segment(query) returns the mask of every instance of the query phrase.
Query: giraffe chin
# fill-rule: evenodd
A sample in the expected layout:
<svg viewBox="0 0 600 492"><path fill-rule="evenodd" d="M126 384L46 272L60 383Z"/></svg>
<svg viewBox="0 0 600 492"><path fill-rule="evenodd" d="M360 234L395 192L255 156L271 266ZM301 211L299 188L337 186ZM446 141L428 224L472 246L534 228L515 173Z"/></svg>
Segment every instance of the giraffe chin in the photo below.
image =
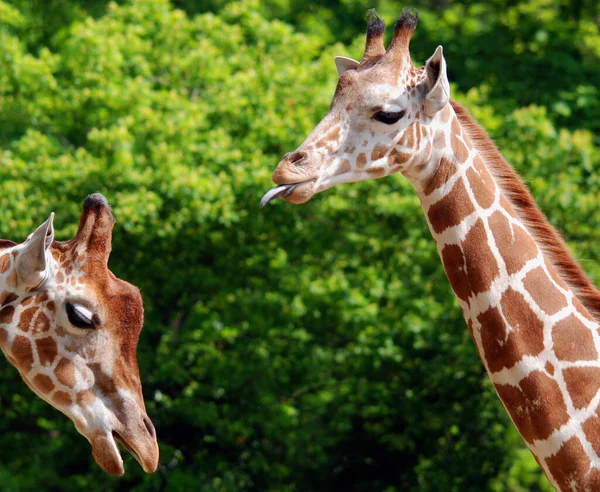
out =
<svg viewBox="0 0 600 492"><path fill-rule="evenodd" d="M269 190L263 197L260 202L260 209L276 198L281 198L284 200L294 204L301 204L307 202L315 193L315 180L311 180L305 182L280 185Z"/></svg>
<svg viewBox="0 0 600 492"><path fill-rule="evenodd" d="M117 443L118 442L134 457L147 474L155 471L158 465L151 459L152 463L144 461L133 447L117 432L113 431L112 433L99 435L91 440L93 456L100 467L107 472L113 475L120 476L124 475L124 464Z"/></svg>
<svg viewBox="0 0 600 492"><path fill-rule="evenodd" d="M104 470L112 475L121 476L124 474L124 467L122 459L113 435L109 434L105 435L103 434L95 437L91 440L92 448L92 453L98 465Z"/></svg>

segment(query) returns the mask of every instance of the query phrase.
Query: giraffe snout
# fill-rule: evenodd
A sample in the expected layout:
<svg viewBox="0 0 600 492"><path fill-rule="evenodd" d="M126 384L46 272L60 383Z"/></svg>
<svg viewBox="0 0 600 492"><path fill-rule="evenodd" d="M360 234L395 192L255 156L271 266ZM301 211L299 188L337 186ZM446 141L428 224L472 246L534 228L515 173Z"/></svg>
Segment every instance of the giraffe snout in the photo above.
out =
<svg viewBox="0 0 600 492"><path fill-rule="evenodd" d="M284 184L288 184L299 183L313 179L316 177L314 166L311 163L308 152L304 151L297 151L285 154L275 170L272 177L274 183L279 185Z"/></svg>

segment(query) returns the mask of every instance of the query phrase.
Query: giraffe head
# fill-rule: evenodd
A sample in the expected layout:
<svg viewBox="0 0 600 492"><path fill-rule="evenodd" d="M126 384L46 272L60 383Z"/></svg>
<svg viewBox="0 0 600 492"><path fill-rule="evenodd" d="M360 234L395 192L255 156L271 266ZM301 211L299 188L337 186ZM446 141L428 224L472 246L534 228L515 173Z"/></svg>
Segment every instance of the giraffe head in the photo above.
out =
<svg viewBox="0 0 600 492"><path fill-rule="evenodd" d="M146 413L136 356L137 341L143 322L142 296L136 287L115 277L108 268L114 220L106 199L98 193L85 199L77 233L72 240L65 242L54 241L53 214L20 245L0 240L0 345L8 359L19 371L26 384L41 398L68 416L91 444L96 461L107 472L117 475L124 474L123 463L116 441L120 442L137 460L147 473L157 469L159 451L154 427Z"/></svg>
<svg viewBox="0 0 600 492"><path fill-rule="evenodd" d="M429 171L428 165L445 144L445 133L435 131L440 121L448 118L449 87L442 47L439 46L423 68L417 69L413 66L409 51L409 41L417 23L417 16L406 9L395 25L394 37L386 51L383 43L384 23L373 11L369 11L365 52L360 62L339 56L335 60L339 76L337 87L328 113L296 151L285 155L273 173L273 180L278 186L267 193L261 202L261 207L278 196L292 203L304 203L317 193L340 183L373 179L399 171L411 178L417 179Z"/></svg>

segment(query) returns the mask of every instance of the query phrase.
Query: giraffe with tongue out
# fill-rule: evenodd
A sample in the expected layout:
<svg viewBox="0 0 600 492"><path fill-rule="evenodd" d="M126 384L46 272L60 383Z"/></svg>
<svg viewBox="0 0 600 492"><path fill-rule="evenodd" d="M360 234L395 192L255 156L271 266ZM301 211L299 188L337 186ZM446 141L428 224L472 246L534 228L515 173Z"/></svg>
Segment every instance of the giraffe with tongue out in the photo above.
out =
<svg viewBox="0 0 600 492"><path fill-rule="evenodd" d="M74 422L76 429L90 441L96 462L107 472L117 475L124 474L123 463L116 441L120 442L135 458L147 473L157 469L159 451L154 427L146 412L136 357L137 340L143 324L143 308L141 295L136 287L115 277L106 266L110 255L114 220L106 199L98 193L85 199L77 233L72 240L65 242L54 241L53 214L21 244L0 239L0 345L9 362L17 368L26 384L41 398L68 416Z"/></svg>
<svg viewBox="0 0 600 492"><path fill-rule="evenodd" d="M369 12L365 52L360 62L339 56L335 61L340 78L328 113L296 151L286 154L273 173L273 180L277 186L264 196L261 207L278 197L295 204L305 203L318 193L338 184L384 177L400 171L411 183L419 197L448 278L483 363L503 403L527 445L553 485L562 490L600 490L600 294L570 254L563 240L538 208L528 190L486 134L465 109L451 99L442 46L438 47L423 68L414 68L409 51L409 41L417 23L417 15L405 10L396 24L393 38L387 51L383 43L384 23L373 11Z"/></svg>

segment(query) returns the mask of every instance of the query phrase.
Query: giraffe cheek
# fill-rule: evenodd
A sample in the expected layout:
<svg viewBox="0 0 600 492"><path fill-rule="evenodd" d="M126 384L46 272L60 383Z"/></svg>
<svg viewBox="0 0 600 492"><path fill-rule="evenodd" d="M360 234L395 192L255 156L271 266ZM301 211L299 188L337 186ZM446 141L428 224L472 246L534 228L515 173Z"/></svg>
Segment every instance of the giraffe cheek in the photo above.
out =
<svg viewBox="0 0 600 492"><path fill-rule="evenodd" d="M69 388L74 388L76 381L75 367L74 363L66 359L62 358L58 364L55 373L57 378L60 383Z"/></svg>
<svg viewBox="0 0 600 492"><path fill-rule="evenodd" d="M58 348L56 343L54 339L50 337L40 339L36 340L36 347L40 363L43 366L48 365L52 365L58 353Z"/></svg>
<svg viewBox="0 0 600 492"><path fill-rule="evenodd" d="M282 198L287 201L294 204L301 204L307 202L314 195L315 191L315 184L312 180L311 182L302 183L296 187L291 195Z"/></svg>

